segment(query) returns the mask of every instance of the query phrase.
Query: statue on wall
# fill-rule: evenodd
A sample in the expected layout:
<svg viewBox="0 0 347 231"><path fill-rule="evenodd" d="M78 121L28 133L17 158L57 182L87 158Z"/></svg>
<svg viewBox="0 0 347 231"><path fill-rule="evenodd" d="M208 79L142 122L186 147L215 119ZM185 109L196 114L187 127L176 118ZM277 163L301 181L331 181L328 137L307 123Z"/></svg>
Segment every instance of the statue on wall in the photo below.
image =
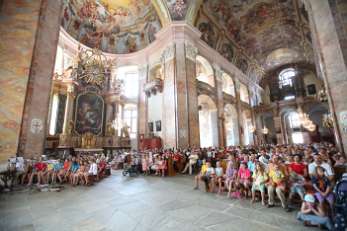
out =
<svg viewBox="0 0 347 231"><path fill-rule="evenodd" d="M95 148L96 146L96 137L93 133L89 132L85 133L84 133L81 138L82 143L81 146L83 148L87 148L87 149L91 148Z"/></svg>
<svg viewBox="0 0 347 231"><path fill-rule="evenodd" d="M68 135L72 135L73 134L74 126L74 122L71 120L70 120L67 127L67 132L66 130L67 134Z"/></svg>
<svg viewBox="0 0 347 231"><path fill-rule="evenodd" d="M126 123L121 129L121 137L124 138L130 138L129 132L129 128L130 128Z"/></svg>
<svg viewBox="0 0 347 231"><path fill-rule="evenodd" d="M106 136L114 136L116 135L116 131L111 122L108 122L106 126Z"/></svg>

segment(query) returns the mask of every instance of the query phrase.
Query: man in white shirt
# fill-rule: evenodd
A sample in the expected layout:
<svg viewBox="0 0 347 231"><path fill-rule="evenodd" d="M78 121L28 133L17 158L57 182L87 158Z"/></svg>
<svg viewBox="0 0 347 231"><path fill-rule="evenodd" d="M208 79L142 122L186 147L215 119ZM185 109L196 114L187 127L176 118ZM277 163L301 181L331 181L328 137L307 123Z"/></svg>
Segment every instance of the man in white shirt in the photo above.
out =
<svg viewBox="0 0 347 231"><path fill-rule="evenodd" d="M317 155L314 156L314 162L313 162L308 165L308 169L310 177L315 176L316 174L316 167L319 166L320 166L325 169L325 173L327 177L328 177L330 181L333 181L334 179L334 175L331 165L327 163L322 161L322 160L321 156L317 154Z"/></svg>
<svg viewBox="0 0 347 231"><path fill-rule="evenodd" d="M263 167L266 168L267 168L268 164L269 164L269 160L266 152L265 149L262 149L260 153L261 156L259 158L259 162L262 163Z"/></svg>

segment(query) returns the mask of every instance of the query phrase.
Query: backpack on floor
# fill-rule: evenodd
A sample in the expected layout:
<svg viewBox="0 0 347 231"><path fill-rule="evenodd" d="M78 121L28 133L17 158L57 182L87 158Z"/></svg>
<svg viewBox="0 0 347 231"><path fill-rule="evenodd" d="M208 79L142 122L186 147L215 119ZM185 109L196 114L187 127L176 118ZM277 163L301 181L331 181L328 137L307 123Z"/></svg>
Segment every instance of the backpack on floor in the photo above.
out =
<svg viewBox="0 0 347 231"><path fill-rule="evenodd" d="M347 178L347 174L344 174L344 176L341 181L339 181L336 185L334 189L335 201L335 213L336 215L334 221L334 230L337 231L345 231L347 227Z"/></svg>

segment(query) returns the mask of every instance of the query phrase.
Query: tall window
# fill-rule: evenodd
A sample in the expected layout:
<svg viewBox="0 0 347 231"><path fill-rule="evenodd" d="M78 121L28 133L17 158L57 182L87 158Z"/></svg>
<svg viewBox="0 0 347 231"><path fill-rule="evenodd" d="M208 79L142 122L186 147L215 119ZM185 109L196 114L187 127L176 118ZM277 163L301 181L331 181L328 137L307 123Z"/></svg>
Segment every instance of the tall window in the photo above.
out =
<svg viewBox="0 0 347 231"><path fill-rule="evenodd" d="M123 81L122 93L126 98L131 99L135 99L138 97L139 85L138 69L137 66L122 66L124 67L120 67L117 69L116 78L122 81Z"/></svg>
<svg viewBox="0 0 347 231"><path fill-rule="evenodd" d="M291 87L293 86L293 78L295 77L296 73L295 69L291 68L287 68L287 69L282 70L279 75L279 88L281 88L281 89L288 86Z"/></svg>
<svg viewBox="0 0 347 231"><path fill-rule="evenodd" d="M295 112L294 112L290 113L290 114L288 118L289 118L289 124L291 128L299 128L300 126L300 121L299 114Z"/></svg>
<svg viewBox="0 0 347 231"><path fill-rule="evenodd" d="M54 94L53 97L51 111L51 115L49 129L49 135L55 135L56 133L57 118L58 112L59 99L58 94Z"/></svg>
<svg viewBox="0 0 347 231"><path fill-rule="evenodd" d="M137 108L135 104L126 104L124 108L124 113L123 122L130 127L130 137L132 138L136 138L137 128Z"/></svg>
<svg viewBox="0 0 347 231"><path fill-rule="evenodd" d="M288 120L290 128L294 130L294 131L298 129L296 128L300 128L301 122L300 124L300 119L299 114L295 112L291 112L288 117ZM303 133L299 131L297 132L293 132L291 133L292 141L295 144L300 144L304 143L304 140Z"/></svg>

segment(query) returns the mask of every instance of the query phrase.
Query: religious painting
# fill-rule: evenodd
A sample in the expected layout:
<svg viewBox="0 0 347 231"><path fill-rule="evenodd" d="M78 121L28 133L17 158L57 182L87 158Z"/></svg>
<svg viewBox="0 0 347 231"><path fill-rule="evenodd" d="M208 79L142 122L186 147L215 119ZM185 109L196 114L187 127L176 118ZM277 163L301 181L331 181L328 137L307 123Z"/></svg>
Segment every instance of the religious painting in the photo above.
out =
<svg viewBox="0 0 347 231"><path fill-rule="evenodd" d="M156 126L156 131L159 132L161 131L161 121L160 120L155 122Z"/></svg>
<svg viewBox="0 0 347 231"><path fill-rule="evenodd" d="M137 51L145 47L155 39L154 34L161 29L161 22L150 0L120 0L116 1L108 0L63 0L64 5L63 8L61 25L71 36L80 42L92 48L96 47L105 52L112 53L129 53Z"/></svg>
<svg viewBox="0 0 347 231"><path fill-rule="evenodd" d="M150 133L154 132L154 126L153 122L149 122L148 124L149 132L152 132Z"/></svg>
<svg viewBox="0 0 347 231"><path fill-rule="evenodd" d="M82 134L90 132L96 135L100 134L102 131L103 117L104 105L104 101L102 97L92 92L83 93L78 95L76 103L75 127L75 129L78 134Z"/></svg>

